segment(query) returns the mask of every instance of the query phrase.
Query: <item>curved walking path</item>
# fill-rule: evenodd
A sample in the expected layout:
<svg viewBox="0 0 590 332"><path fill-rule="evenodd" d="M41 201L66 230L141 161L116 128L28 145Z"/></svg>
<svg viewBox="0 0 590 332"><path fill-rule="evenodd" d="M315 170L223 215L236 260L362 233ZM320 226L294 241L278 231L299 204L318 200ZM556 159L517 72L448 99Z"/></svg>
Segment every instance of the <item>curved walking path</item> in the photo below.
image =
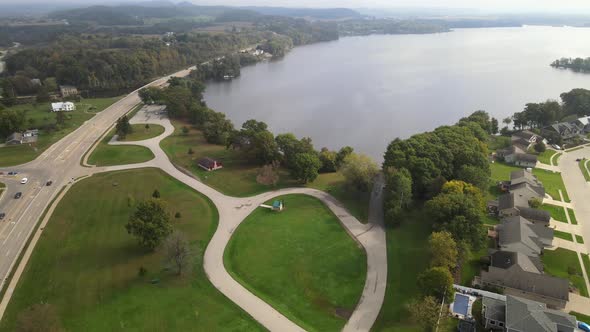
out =
<svg viewBox="0 0 590 332"><path fill-rule="evenodd" d="M261 204L277 196L288 194L304 194L318 198L336 215L345 229L366 250L367 264L367 275L362 295L355 309L342 331L369 331L376 319L383 303L387 281L386 239L382 211L382 193L383 179L377 179L371 200L369 223L363 225L353 216L333 197L325 192L308 188L291 188L267 192L253 197L241 198L227 196L219 192L177 169L171 162L160 146L160 142L174 132L174 127L166 116L158 110L158 106L150 106L146 109L142 109L129 123L146 123L163 125L165 133L157 137L142 141L130 142L109 142L115 145L139 145L149 148L156 157L148 162L128 165L90 168L91 173L104 172L152 167L159 168L178 180L205 195L213 202L219 213L218 227L205 251L204 258L204 269L209 279L215 287L259 322L271 331L303 331L303 329L288 319L271 306L253 294L231 277L224 267L223 260L224 251L235 229Z"/></svg>

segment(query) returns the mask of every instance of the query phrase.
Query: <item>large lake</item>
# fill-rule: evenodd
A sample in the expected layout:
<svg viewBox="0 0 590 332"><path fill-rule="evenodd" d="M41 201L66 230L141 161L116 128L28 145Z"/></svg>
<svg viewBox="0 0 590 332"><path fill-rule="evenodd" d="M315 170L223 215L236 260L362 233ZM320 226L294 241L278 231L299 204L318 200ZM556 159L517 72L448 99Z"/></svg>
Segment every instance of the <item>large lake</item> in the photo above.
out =
<svg viewBox="0 0 590 332"><path fill-rule="evenodd" d="M210 83L204 97L211 108L226 113L238 128L245 121L251 118L267 122L274 133L291 132L300 137L307 136L312 138L317 149L326 146L334 150L347 144L379 161L388 143L396 137L406 138L416 133L431 130L440 125L450 124L478 109L482 109L501 119L523 109L526 102L539 102L549 99L558 99L560 94L573 88L590 88L590 76L550 67L552 61L563 56L574 57L590 57L590 29L577 28L524 27L520 28L462 29L448 33L424 35L392 35L343 38L337 41L297 47L280 61L266 62L243 68L241 77L229 82Z"/></svg>

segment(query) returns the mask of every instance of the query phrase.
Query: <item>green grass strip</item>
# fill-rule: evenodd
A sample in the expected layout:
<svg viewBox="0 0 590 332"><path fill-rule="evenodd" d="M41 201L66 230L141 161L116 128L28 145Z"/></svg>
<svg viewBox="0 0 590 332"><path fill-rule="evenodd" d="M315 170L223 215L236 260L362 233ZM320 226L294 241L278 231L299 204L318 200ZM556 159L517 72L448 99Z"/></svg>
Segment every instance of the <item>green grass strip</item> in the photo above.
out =
<svg viewBox="0 0 590 332"><path fill-rule="evenodd" d="M571 224L576 225L578 224L577 220L575 216L575 214L573 210L568 208L568 212L570 219Z"/></svg>
<svg viewBox="0 0 590 332"><path fill-rule="evenodd" d="M584 322L588 324L590 324L590 316L579 313L574 311L570 311L569 314L574 316L576 317L578 321Z"/></svg>
<svg viewBox="0 0 590 332"><path fill-rule="evenodd" d="M560 222L567 223L567 217L565 213L565 209L562 207L554 205L546 204L540 205L542 210L548 211L553 219Z"/></svg>
<svg viewBox="0 0 590 332"><path fill-rule="evenodd" d="M584 240L582 236L580 235L575 235L576 237L576 241L581 244L584 244Z"/></svg>
<svg viewBox="0 0 590 332"><path fill-rule="evenodd" d="M558 230L554 230L554 235L555 237L563 239L569 241L573 242L573 237L571 233L559 231Z"/></svg>
<svg viewBox="0 0 590 332"><path fill-rule="evenodd" d="M585 180L588 182L590 181L590 175L586 167L586 165L588 162L589 161L585 159L581 159L579 162L579 167L581 171L584 176Z"/></svg>

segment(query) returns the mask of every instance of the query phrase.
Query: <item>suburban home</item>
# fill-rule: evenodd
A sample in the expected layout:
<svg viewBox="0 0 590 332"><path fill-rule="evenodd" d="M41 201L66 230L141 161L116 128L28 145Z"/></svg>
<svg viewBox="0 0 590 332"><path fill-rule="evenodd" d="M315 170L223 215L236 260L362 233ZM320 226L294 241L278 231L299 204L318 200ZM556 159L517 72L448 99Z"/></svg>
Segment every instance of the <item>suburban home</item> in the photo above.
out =
<svg viewBox="0 0 590 332"><path fill-rule="evenodd" d="M529 257L537 257L542 254L544 248L551 247L553 239L553 229L539 224L535 224L520 216L505 218L502 223L496 227L498 234L498 246L500 250L520 253Z"/></svg>
<svg viewBox="0 0 590 332"><path fill-rule="evenodd" d="M580 118L573 122L578 126L578 127L583 129L584 133L589 133L590 131L590 117L584 117Z"/></svg>
<svg viewBox="0 0 590 332"><path fill-rule="evenodd" d="M518 208L519 212L520 212L520 216L535 224L540 224L546 227L550 225L551 216L549 212L544 210L539 209L520 207L522 208Z"/></svg>
<svg viewBox="0 0 590 332"><path fill-rule="evenodd" d="M70 102L58 102L54 103L51 103L51 107L53 112L58 112L65 111L69 112L70 111L74 111L76 108L74 103Z"/></svg>
<svg viewBox="0 0 590 332"><path fill-rule="evenodd" d="M202 168L207 171L213 171L219 169L223 167L222 163L211 158L207 157L203 158L198 161L198 166Z"/></svg>
<svg viewBox="0 0 590 332"><path fill-rule="evenodd" d="M583 129L574 123L563 122L544 127L541 131L543 135L548 136L557 134L563 139L565 140L580 136L583 132Z"/></svg>
<svg viewBox="0 0 590 332"><path fill-rule="evenodd" d="M22 133L14 132L16 133L14 133L7 137L6 144L7 145L19 145L23 143L23 137Z"/></svg>
<svg viewBox="0 0 590 332"><path fill-rule="evenodd" d="M526 153L526 146L519 147L518 145L513 145L504 149L500 149L496 151L496 157L503 159L507 163L512 164L523 167L535 167L537 162L537 156L535 155Z"/></svg>
<svg viewBox="0 0 590 332"><path fill-rule="evenodd" d="M547 218L547 213L529 207L529 202L533 199L537 199L542 202L545 195L545 191L541 182L529 171L523 169L511 172L510 177L510 181L506 181L499 184L503 190L507 190L510 192L499 196L497 203L489 202L488 207L489 211L496 211L500 217L509 217L522 215L522 211L529 216L533 216L536 222L544 222Z"/></svg>
<svg viewBox="0 0 590 332"><path fill-rule="evenodd" d="M65 85L60 85L59 87L61 96L64 98L72 96L77 96L79 93L76 87L75 86Z"/></svg>
<svg viewBox="0 0 590 332"><path fill-rule="evenodd" d="M513 160L514 165L522 167L533 168L536 166L538 159L539 158L535 155L531 154L515 154L514 157L514 162Z"/></svg>
<svg viewBox="0 0 590 332"><path fill-rule="evenodd" d="M482 304L482 316L485 322L482 322L486 329L490 329L509 332L571 332L576 331L577 323L577 319L573 316L561 311L548 309L545 304L535 301L529 300L519 297L508 295L505 301L498 299L487 297L483 297Z"/></svg>

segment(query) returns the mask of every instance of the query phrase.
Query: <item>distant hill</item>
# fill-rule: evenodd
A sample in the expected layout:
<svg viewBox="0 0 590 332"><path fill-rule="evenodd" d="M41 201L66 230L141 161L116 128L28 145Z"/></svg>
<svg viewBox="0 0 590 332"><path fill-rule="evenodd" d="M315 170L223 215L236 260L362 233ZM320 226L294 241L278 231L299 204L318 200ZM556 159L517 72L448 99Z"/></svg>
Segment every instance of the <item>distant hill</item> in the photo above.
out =
<svg viewBox="0 0 590 332"><path fill-rule="evenodd" d="M275 7L262 7L250 6L241 8L249 10L265 15L297 17L307 17L319 19L332 19L353 18L357 18L361 17L361 14L354 10L345 8L297 8Z"/></svg>

